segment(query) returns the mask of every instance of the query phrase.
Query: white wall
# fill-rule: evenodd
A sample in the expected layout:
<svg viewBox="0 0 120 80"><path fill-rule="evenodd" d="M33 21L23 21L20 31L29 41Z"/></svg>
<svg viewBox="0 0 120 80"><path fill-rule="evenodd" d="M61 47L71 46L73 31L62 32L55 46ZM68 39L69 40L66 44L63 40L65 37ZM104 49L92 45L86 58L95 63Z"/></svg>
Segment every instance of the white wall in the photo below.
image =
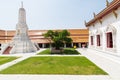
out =
<svg viewBox="0 0 120 80"><path fill-rule="evenodd" d="M118 8L115 12L118 14L116 19L115 15L112 13L114 12L112 12L105 16L101 19L102 23L102 24L98 21L95 22L93 27L93 25L87 27L89 27L89 35L90 33L89 38L89 48L101 51L107 52L111 54L118 55L120 55L120 8ZM116 37L114 39L114 43L113 41L114 45L114 48L112 49L108 49L106 45L107 45L106 42L106 30L108 26L111 26L115 28L116 29L115 34L116 32ZM96 39L97 31L101 31L102 33L102 37L101 44L102 44L99 48L97 45ZM94 44L92 47L91 43L91 39L90 41L91 38L90 37L91 35L94 36Z"/></svg>

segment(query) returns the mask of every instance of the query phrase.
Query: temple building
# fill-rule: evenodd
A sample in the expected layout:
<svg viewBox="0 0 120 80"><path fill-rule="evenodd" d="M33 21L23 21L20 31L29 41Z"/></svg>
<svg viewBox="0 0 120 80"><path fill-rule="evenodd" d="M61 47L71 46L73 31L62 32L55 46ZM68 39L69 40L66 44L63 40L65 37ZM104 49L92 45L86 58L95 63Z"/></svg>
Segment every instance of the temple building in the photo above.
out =
<svg viewBox="0 0 120 80"><path fill-rule="evenodd" d="M120 41L119 43L120 39L120 0L114 0L111 2L109 2L106 0L106 8L101 11L100 13L96 14L94 12L94 18L88 22L85 22L86 27L89 29L89 48L95 50L104 52L110 54L118 56L120 56Z"/></svg>
<svg viewBox="0 0 120 80"><path fill-rule="evenodd" d="M67 29L69 33L70 31L70 37L72 38L73 42L69 44L65 44L64 47L71 47L76 46L78 48L86 47L87 49L88 43L88 37L89 33L87 29ZM47 32L49 30L28 30L28 35L31 41L38 44L40 48L49 48L49 43L50 43L48 39L43 36L43 34ZM11 42L16 32L15 30L1 30L0 33L0 43L1 45L7 43ZM63 31L61 30L63 29L59 30L59 31ZM55 29L54 31L56 31Z"/></svg>

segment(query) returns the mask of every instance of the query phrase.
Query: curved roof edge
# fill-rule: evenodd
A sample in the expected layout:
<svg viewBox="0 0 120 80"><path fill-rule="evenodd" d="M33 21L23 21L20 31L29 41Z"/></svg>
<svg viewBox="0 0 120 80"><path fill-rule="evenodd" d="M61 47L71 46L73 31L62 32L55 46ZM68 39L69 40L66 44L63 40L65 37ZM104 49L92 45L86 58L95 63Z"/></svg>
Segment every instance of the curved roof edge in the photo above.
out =
<svg viewBox="0 0 120 80"><path fill-rule="evenodd" d="M108 14L114 10L115 10L120 7L120 0L114 0L108 5L110 6L108 6L99 13L97 15L96 14L94 18L85 24L86 27L88 27L92 24L98 20L102 19L102 17L106 16Z"/></svg>

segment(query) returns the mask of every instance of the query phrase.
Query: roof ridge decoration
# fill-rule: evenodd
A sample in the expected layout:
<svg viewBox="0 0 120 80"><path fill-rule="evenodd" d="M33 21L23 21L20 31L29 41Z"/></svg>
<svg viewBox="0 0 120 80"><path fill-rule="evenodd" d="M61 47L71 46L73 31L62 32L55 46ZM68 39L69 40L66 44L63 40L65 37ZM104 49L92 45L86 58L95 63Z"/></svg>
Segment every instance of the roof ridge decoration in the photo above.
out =
<svg viewBox="0 0 120 80"><path fill-rule="evenodd" d="M110 3L108 2L110 1L106 0L106 6L108 7Z"/></svg>
<svg viewBox="0 0 120 80"><path fill-rule="evenodd" d="M102 18L103 17L112 12L117 19L117 13L115 11L119 6L120 8L120 0L114 0L108 4L110 5L104 9L96 15L96 17L86 23L86 27L91 26L89 25L94 25L92 24L98 20L101 20Z"/></svg>
<svg viewBox="0 0 120 80"><path fill-rule="evenodd" d="M94 19L96 16L95 12L94 11L93 13Z"/></svg>
<svg viewBox="0 0 120 80"><path fill-rule="evenodd" d="M118 15L115 11L114 9L113 11L112 11L115 17L116 17L117 19Z"/></svg>

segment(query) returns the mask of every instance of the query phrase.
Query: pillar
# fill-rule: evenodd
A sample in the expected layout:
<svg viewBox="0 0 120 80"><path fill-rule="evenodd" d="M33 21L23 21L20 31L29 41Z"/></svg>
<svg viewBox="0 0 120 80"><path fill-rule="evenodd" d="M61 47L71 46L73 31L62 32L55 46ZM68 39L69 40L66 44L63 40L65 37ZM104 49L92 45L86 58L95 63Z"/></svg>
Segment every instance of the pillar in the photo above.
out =
<svg viewBox="0 0 120 80"><path fill-rule="evenodd" d="M79 44L79 48L81 48L81 43L77 43Z"/></svg>
<svg viewBox="0 0 120 80"><path fill-rule="evenodd" d="M72 48L73 47L73 43L71 43Z"/></svg>
<svg viewBox="0 0 120 80"><path fill-rule="evenodd" d="M45 48L45 44L43 42L42 47L43 48Z"/></svg>
<svg viewBox="0 0 120 80"><path fill-rule="evenodd" d="M107 43L106 38L106 33L103 33L103 37L102 44L103 51L105 51Z"/></svg>
<svg viewBox="0 0 120 80"><path fill-rule="evenodd" d="M66 43L64 43L64 48L66 48Z"/></svg>

